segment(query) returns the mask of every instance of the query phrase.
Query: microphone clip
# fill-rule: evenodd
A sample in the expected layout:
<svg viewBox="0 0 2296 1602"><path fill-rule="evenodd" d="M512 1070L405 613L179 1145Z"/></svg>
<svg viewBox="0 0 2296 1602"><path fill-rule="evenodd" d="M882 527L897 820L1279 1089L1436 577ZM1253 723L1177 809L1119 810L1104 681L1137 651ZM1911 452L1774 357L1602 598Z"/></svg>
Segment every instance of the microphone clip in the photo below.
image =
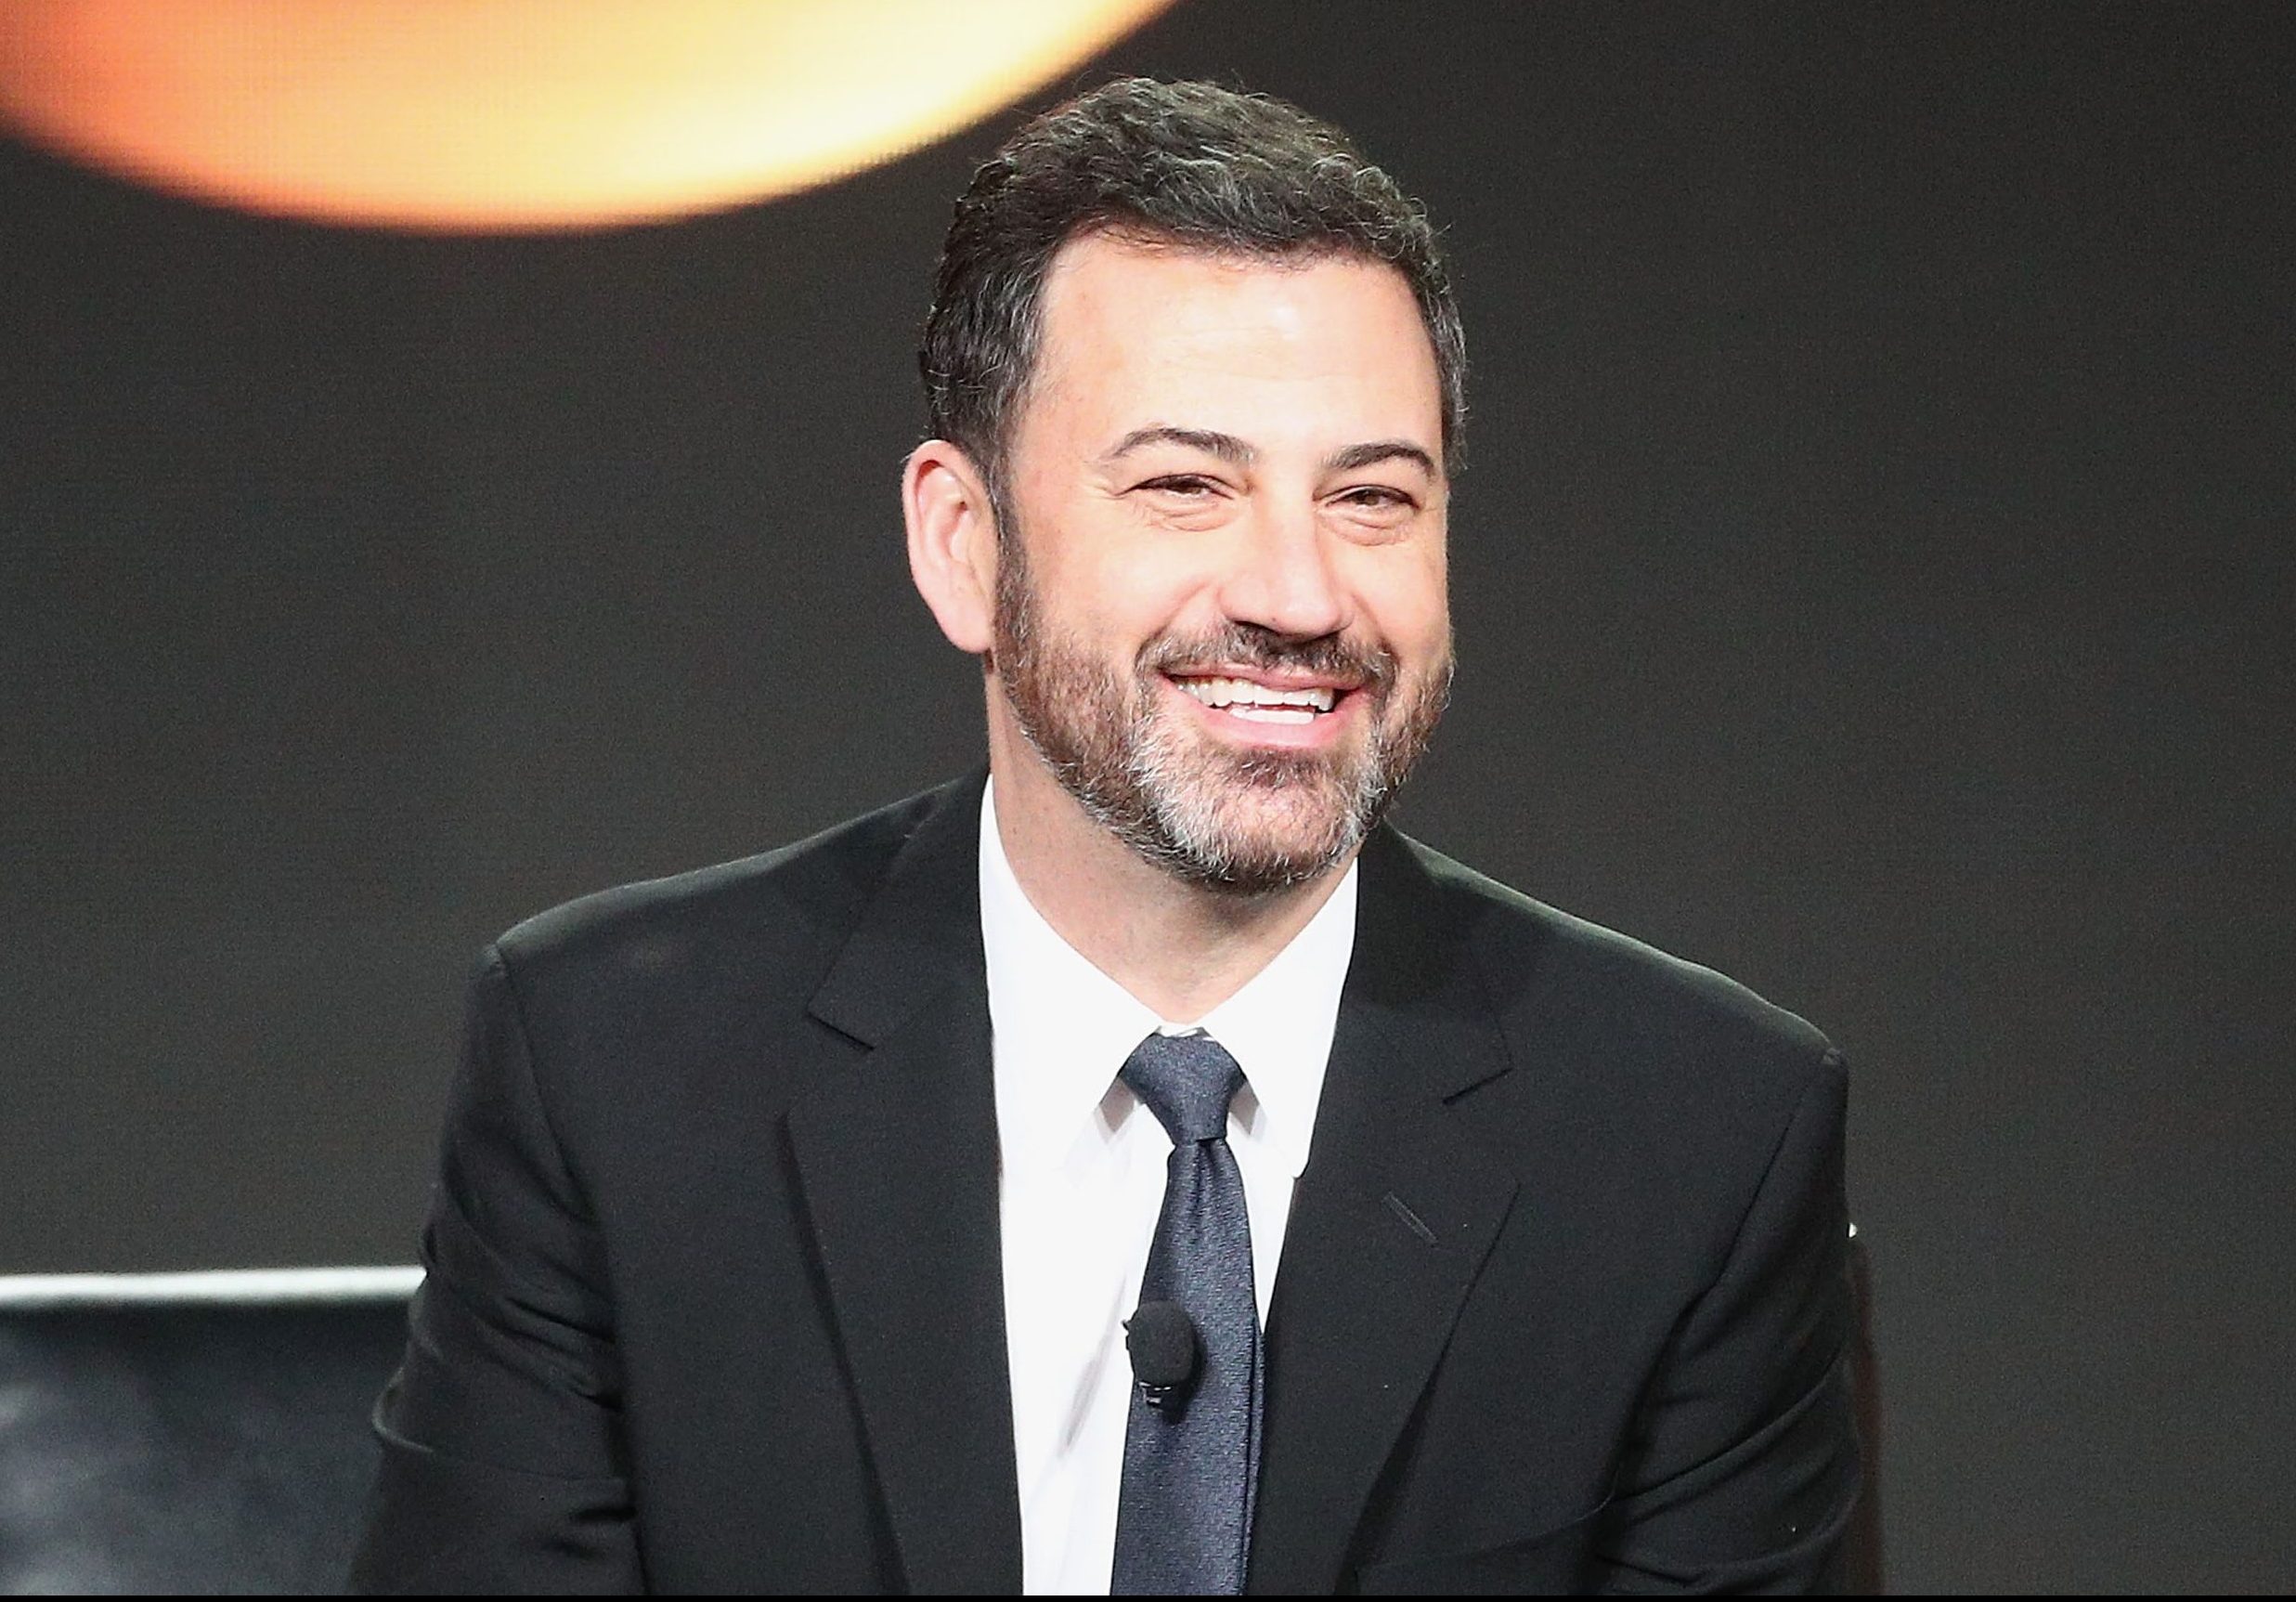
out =
<svg viewBox="0 0 2296 1602"><path fill-rule="evenodd" d="M1183 1387L1196 1374L1201 1343L1192 1319L1176 1301L1156 1299L1143 1302L1124 1324L1126 1348L1143 1400L1160 1413L1171 1405Z"/></svg>

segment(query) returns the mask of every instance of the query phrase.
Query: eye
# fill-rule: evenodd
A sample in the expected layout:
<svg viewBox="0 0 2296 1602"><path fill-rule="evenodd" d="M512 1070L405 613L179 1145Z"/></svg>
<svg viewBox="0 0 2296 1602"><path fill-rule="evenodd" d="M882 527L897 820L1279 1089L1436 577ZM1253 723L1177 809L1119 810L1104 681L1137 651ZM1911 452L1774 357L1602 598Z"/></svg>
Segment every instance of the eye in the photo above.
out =
<svg viewBox="0 0 2296 1602"><path fill-rule="evenodd" d="M1141 482L1135 488L1187 498L1207 497L1218 492L1221 487L1213 480L1199 475L1180 474L1164 475Z"/></svg>
<svg viewBox="0 0 2296 1602"><path fill-rule="evenodd" d="M1360 485L1340 491L1331 498L1331 503L1346 511L1385 521L1407 517L1418 510L1420 503L1417 498L1394 487L1380 485Z"/></svg>

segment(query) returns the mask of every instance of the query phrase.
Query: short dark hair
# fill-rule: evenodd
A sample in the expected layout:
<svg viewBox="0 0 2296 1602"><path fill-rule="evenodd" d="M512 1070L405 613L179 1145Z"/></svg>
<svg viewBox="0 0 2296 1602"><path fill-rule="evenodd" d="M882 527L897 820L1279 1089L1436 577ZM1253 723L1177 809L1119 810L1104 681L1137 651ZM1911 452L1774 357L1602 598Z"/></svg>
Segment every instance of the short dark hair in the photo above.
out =
<svg viewBox="0 0 2296 1602"><path fill-rule="evenodd" d="M1355 149L1342 130L1275 98L1198 82L1164 83L1139 77L1116 80L1033 118L977 170L953 212L918 354L934 435L960 446L981 467L1003 511L1005 451L1037 357L1043 285L1052 259L1069 240L1102 228L1215 254L1270 257L1329 254L1358 256L1393 266L1410 286L1433 347L1441 391L1443 442L1446 463L1457 466L1464 415L1464 333L1437 239L1420 204Z"/></svg>

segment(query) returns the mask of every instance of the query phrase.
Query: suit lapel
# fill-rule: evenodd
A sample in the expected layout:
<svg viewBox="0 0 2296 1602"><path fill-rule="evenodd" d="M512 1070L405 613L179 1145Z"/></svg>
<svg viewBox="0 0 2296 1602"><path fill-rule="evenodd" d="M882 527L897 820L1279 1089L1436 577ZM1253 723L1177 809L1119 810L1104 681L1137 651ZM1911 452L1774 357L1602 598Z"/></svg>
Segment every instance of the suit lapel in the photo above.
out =
<svg viewBox="0 0 2296 1602"><path fill-rule="evenodd" d="M1265 1437L1250 1579L1252 1591L1331 1593L1341 1582L1349 1543L1373 1488L1442 1352L1459 1308L1512 1202L1516 1182L1468 1137L1448 1102L1509 1069L1506 1048L1472 964L1457 947L1466 933L1458 918L1446 918L1434 883L1400 837L1381 829L1365 848L1358 931L1320 1105L1310 1164L1298 1187L1269 1322Z"/></svg>
<svg viewBox="0 0 2296 1602"><path fill-rule="evenodd" d="M929 1593L1018 1592L1022 1574L1003 1298L992 1052L975 878L980 783L947 790L897 856L890 875L811 1002L812 1014L867 1049L857 1061L848 1051L790 1115L792 1144L845 1355L909 1590Z"/></svg>

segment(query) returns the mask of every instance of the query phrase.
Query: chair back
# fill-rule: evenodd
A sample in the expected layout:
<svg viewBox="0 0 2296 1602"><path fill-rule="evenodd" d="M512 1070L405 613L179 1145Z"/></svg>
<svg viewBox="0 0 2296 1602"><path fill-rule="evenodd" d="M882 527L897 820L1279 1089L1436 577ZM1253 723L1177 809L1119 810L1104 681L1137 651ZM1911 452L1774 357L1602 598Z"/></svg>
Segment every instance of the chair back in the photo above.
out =
<svg viewBox="0 0 2296 1602"><path fill-rule="evenodd" d="M396 1268L183 1274L0 1277L0 1593L195 1592L340 1594L378 1457L368 1422L375 1400L404 1353L407 1306L421 1270Z"/></svg>
<svg viewBox="0 0 2296 1602"><path fill-rule="evenodd" d="M378 1460L368 1420L374 1401L404 1353L407 1303L422 1276L414 1267L181 1274L0 1277L0 1594L154 1592L341 1593ZM1878 1595L1883 1586L1880 1390L1872 1336L1872 1280L1865 1239L1852 1231L1849 1260L1856 1320L1851 1376L1866 1477L1843 1552L1841 1581L1849 1594Z"/></svg>
<svg viewBox="0 0 2296 1602"><path fill-rule="evenodd" d="M1861 1451L1863 1481L1845 1543L1841 1579L1847 1594L1878 1595L1885 1590L1881 1489L1882 1411L1878 1366L1873 1337L1873 1296L1871 1265L1865 1240L1852 1225L1849 1243L1849 1272L1855 1317L1854 1342L1851 1350L1852 1400Z"/></svg>

